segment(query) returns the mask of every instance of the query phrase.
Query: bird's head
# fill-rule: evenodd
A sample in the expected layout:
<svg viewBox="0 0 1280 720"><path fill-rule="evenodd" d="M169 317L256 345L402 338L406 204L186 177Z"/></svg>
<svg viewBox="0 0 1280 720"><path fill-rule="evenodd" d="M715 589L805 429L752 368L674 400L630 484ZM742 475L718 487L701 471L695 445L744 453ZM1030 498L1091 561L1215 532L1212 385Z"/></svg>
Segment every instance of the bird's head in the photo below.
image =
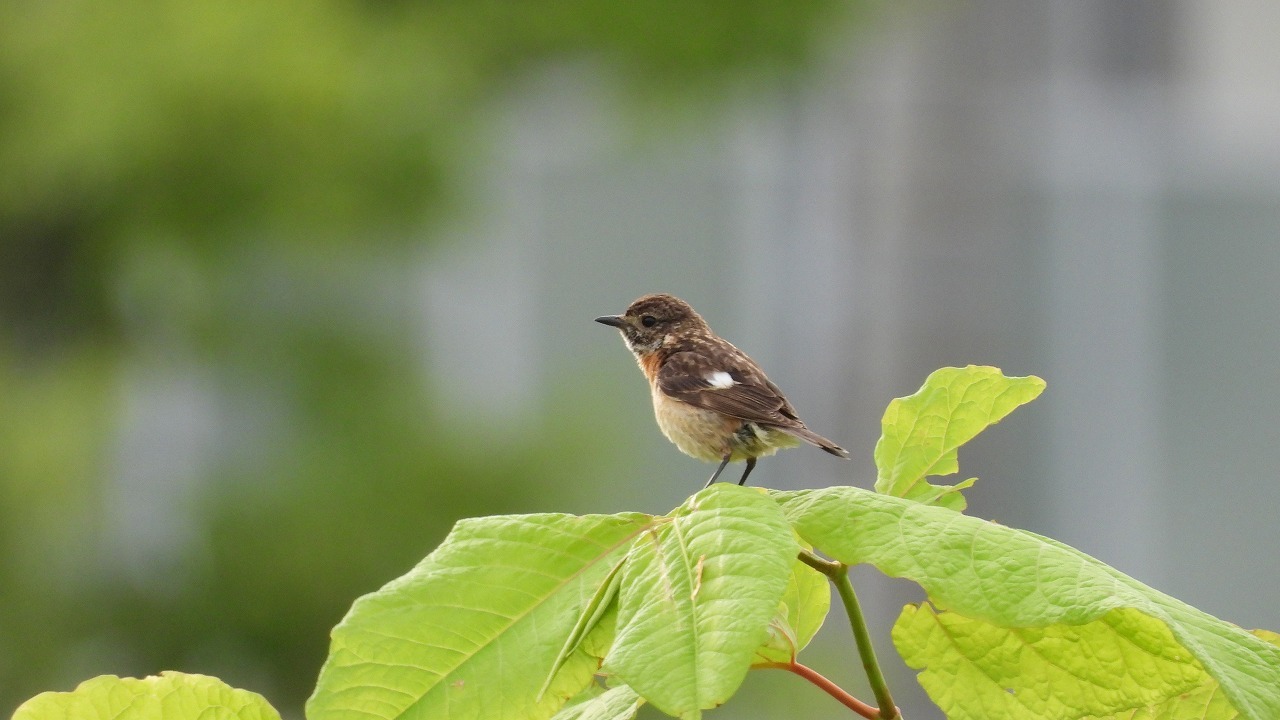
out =
<svg viewBox="0 0 1280 720"><path fill-rule="evenodd" d="M706 332L706 324L694 309L678 298L667 294L650 294L642 297L631 303L624 314L598 317L596 321L619 329L629 349L638 355L644 355L653 352L666 345L672 344L676 338L698 332Z"/></svg>

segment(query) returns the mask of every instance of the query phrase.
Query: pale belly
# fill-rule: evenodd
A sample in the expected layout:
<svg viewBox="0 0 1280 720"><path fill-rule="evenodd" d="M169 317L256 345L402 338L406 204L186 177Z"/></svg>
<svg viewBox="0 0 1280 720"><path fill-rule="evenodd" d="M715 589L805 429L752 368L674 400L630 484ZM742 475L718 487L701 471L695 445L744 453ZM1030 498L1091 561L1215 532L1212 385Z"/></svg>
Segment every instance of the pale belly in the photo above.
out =
<svg viewBox="0 0 1280 720"><path fill-rule="evenodd" d="M707 461L718 462L729 452L731 461L739 461L747 458L769 456L781 449L800 446L801 442L796 438L782 431L733 418L728 418L713 411L702 409L668 397L654 388L652 394L656 420L663 434L685 454Z"/></svg>

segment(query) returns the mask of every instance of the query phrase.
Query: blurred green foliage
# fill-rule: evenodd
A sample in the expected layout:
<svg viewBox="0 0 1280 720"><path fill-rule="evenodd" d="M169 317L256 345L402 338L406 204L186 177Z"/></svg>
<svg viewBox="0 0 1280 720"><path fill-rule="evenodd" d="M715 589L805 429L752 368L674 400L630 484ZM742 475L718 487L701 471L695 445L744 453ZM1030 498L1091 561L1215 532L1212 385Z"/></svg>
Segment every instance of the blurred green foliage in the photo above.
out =
<svg viewBox="0 0 1280 720"><path fill-rule="evenodd" d="M183 3L173 0L109 3L12 1L0 5L0 708L100 673L142 676L165 668L207 673L262 692L289 715L309 692L327 645L327 632L356 596L399 574L435 545L459 516L554 508L558 479L608 462L603 452L579 441L590 411L478 451L435 411L423 367L408 265L432 239L431 226L458 205L453 178L480 157L476 129L493 99L549 62L586 62L601 69L643 113L693 107L744 75L780 76L801 65L848 4L834 0L677 0L502 2L488 0ZM120 480L131 473L129 443L165 443L145 434L148 388L177 377L179 395L203 407L206 457L168 459L196 476L167 503L153 505ZM170 560L128 556L151 522L176 526Z"/></svg>

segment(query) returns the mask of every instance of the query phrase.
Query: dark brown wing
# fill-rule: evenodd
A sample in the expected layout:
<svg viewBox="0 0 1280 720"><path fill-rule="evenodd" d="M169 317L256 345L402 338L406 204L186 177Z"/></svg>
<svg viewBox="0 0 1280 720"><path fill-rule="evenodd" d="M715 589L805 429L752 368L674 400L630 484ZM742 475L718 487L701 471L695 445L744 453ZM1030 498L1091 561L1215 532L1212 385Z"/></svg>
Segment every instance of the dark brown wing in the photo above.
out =
<svg viewBox="0 0 1280 720"><path fill-rule="evenodd" d="M782 395L779 389L750 362L729 353L719 356L711 356L689 351L672 354L662 365L657 380L660 389L668 395L695 406L752 422L759 422L784 428L803 427L790 404Z"/></svg>

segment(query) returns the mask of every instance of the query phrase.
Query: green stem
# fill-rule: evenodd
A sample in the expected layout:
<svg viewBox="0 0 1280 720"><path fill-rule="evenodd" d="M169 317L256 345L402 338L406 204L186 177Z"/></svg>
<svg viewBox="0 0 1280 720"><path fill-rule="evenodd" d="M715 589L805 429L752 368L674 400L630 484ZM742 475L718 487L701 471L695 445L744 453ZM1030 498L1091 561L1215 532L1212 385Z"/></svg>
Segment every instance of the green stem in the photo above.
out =
<svg viewBox="0 0 1280 720"><path fill-rule="evenodd" d="M843 563L823 559L808 551L801 551L798 557L801 561L827 576L835 586L847 612L863 667L879 708L879 717L885 720L901 720L901 715L893 700L877 660L860 604L848 576L848 566Z"/></svg>

